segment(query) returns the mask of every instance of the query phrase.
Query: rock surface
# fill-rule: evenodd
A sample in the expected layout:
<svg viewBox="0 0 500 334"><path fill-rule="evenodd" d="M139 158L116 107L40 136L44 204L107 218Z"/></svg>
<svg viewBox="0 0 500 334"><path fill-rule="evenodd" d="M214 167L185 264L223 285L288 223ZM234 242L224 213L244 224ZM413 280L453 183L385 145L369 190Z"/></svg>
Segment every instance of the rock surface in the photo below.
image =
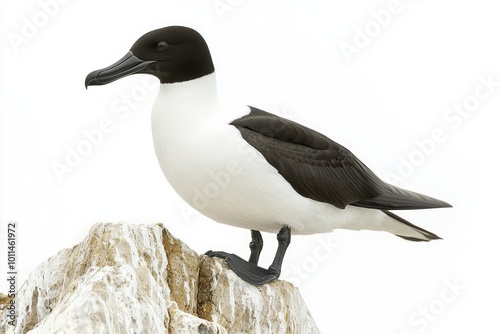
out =
<svg viewBox="0 0 500 334"><path fill-rule="evenodd" d="M0 333L29 333L33 334L68 333L299 333L320 333L297 289L289 282L279 281L257 287L242 281L220 260L199 255L169 233L161 224L149 225L136 225L99 223L93 226L85 240L72 248L62 250L35 269L20 289L15 299L17 313L15 326L10 326L4 310L0 307Z"/></svg>

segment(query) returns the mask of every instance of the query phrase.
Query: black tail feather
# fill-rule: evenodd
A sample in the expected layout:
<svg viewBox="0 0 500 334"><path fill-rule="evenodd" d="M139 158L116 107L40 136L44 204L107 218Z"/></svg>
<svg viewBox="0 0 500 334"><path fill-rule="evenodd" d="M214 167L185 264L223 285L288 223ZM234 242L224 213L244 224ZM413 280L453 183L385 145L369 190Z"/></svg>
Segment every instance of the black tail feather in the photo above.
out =
<svg viewBox="0 0 500 334"><path fill-rule="evenodd" d="M358 201L349 205L374 209L389 210L403 210L424 209L439 208L452 207L449 203L432 197L411 191L387 184L385 184L384 191L379 196L372 198Z"/></svg>

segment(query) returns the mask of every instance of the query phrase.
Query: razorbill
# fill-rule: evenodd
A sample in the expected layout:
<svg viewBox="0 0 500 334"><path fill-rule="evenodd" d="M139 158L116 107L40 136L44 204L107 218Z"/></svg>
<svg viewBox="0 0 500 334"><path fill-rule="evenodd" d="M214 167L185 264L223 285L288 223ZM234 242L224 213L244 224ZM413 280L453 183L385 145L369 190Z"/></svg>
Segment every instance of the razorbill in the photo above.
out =
<svg viewBox="0 0 500 334"><path fill-rule="evenodd" d="M448 203L385 183L347 149L322 134L297 123L251 106L229 106L218 99L214 67L207 44L198 32L190 28L179 26L171 26L146 33L135 42L128 53L117 62L105 68L91 72L86 78L85 86L106 84L131 74L143 73L155 76L162 82L152 112L152 131L155 151L161 168L168 181L184 201L206 216L218 222L251 230L250 257L249 261L225 252L209 251L206 255L224 258L232 270L243 279L254 284L264 284L279 277L283 259L292 234L309 234L330 232L336 228L386 231L410 241L430 241L439 237L402 219L388 210L439 208L450 207ZM273 263L267 270L257 266L263 244L260 231L277 233L278 247Z"/></svg>

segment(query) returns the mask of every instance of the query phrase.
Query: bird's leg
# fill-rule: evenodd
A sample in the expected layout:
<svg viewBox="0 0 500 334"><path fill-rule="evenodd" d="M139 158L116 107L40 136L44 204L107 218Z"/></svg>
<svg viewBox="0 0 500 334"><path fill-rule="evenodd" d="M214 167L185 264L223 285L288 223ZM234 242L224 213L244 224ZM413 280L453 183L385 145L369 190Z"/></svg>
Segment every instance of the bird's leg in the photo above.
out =
<svg viewBox="0 0 500 334"><path fill-rule="evenodd" d="M277 252L276 252L274 260L269 268L269 272L276 274L278 278L281 272L281 268L286 251L291 241L291 230L288 226L284 226L279 232L277 236L278 244Z"/></svg>
<svg viewBox="0 0 500 334"><path fill-rule="evenodd" d="M283 260L288 246L291 240L291 230L288 226L284 226L279 232L277 236L278 242L278 248L275 257L271 265L267 270L256 265L262 246L262 242L260 232L256 231L252 231L252 238L251 249L252 253L249 262L234 254L230 254L222 251L209 251L204 254L213 257L223 258L232 271L245 281L256 285L260 285L271 282L279 277Z"/></svg>
<svg viewBox="0 0 500 334"><path fill-rule="evenodd" d="M252 241L251 241L249 245L251 252L250 257L248 262L257 265L263 245L263 240L260 232L256 230L251 230Z"/></svg>

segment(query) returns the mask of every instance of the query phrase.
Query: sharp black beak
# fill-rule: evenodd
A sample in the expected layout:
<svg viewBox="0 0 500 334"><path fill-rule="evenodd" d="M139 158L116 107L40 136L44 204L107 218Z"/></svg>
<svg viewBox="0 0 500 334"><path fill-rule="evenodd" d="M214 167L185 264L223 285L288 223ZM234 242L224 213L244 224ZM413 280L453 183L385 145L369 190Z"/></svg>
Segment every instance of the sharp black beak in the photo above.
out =
<svg viewBox="0 0 500 334"><path fill-rule="evenodd" d="M136 73L144 69L156 61L145 61L137 58L130 50L125 56L115 63L105 68L94 71L88 74L85 80L85 87L93 85L104 85L119 79L128 75Z"/></svg>

